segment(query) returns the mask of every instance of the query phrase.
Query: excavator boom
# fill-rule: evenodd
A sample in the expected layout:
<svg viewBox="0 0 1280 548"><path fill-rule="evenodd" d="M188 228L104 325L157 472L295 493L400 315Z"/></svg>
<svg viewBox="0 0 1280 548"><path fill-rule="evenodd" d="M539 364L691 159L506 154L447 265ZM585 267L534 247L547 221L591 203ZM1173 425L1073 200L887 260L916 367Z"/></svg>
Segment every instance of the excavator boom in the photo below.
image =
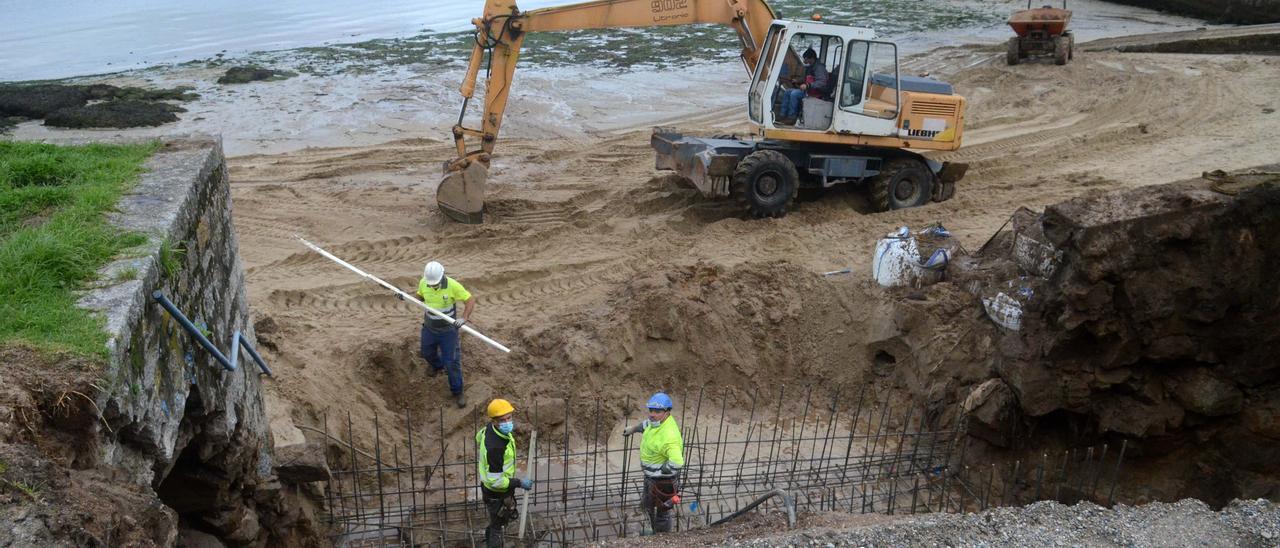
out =
<svg viewBox="0 0 1280 548"><path fill-rule="evenodd" d="M530 32L704 24L724 24L734 29L740 41L742 58L748 73L753 72L759 60L761 44L776 14L764 0L599 0L521 12L513 0L487 0L482 17L472 20L476 27L475 42L460 91L464 99L459 121L453 129L457 157L445 164L445 176L437 190L437 202L443 212L459 222L478 223L483 221L483 199L489 161L499 133L518 57L525 37ZM487 54L488 62L481 128L468 128L463 125L467 107L474 93L478 76Z"/></svg>

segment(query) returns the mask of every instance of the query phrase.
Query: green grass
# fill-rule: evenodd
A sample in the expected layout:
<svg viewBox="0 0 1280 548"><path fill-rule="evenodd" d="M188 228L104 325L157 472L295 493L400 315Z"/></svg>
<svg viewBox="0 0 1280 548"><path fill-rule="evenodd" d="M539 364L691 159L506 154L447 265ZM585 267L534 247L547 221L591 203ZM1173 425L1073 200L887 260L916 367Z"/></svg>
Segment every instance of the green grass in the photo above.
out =
<svg viewBox="0 0 1280 548"><path fill-rule="evenodd" d="M123 250L146 242L144 235L124 233L110 226L105 217L140 174L143 162L158 148L158 144L61 146L19 142L0 142L0 296L0 344L22 341L43 350L66 351L88 357L105 357L106 333L102 330L103 320L75 306L78 290L97 277L97 271Z"/></svg>

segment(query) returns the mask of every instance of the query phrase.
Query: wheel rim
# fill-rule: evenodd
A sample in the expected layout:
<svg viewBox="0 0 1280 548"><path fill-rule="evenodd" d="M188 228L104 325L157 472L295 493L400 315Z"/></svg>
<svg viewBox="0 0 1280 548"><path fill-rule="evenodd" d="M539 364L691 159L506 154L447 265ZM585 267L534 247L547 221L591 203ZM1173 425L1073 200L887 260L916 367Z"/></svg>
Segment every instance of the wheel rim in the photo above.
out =
<svg viewBox="0 0 1280 548"><path fill-rule="evenodd" d="M757 178L755 189L758 196L765 197L770 197L776 193L780 184L778 175L774 173L765 173Z"/></svg>
<svg viewBox="0 0 1280 548"><path fill-rule="evenodd" d="M919 186L917 182L911 178L904 178L899 181L894 190L894 198L900 202L907 202L912 200L918 192Z"/></svg>

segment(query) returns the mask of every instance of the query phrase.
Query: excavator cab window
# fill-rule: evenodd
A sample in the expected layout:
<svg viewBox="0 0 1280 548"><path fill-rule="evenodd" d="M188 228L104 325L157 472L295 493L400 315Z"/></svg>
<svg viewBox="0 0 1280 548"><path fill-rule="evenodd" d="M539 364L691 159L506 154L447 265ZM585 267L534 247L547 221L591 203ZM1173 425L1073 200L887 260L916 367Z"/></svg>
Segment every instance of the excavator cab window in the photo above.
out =
<svg viewBox="0 0 1280 548"><path fill-rule="evenodd" d="M898 71L896 47L893 43L853 40L850 44L845 66L843 83L840 90L840 105L842 109L869 116L887 119L897 118L899 100Z"/></svg>
<svg viewBox="0 0 1280 548"><path fill-rule="evenodd" d="M763 114L766 102L772 108L773 99L775 95L773 86L771 86L773 65L783 44L779 38L785 27L781 25L772 25L769 30L762 50L763 54L756 68L749 94L749 115L752 120L758 123L763 123Z"/></svg>

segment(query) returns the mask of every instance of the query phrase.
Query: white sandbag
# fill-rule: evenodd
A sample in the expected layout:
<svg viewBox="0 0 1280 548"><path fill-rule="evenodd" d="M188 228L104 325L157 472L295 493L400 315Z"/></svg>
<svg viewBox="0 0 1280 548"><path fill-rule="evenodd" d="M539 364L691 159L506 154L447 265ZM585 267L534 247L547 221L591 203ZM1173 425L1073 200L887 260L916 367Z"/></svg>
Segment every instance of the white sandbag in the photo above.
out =
<svg viewBox="0 0 1280 548"><path fill-rule="evenodd" d="M872 268L873 278L883 287L920 287L937 283L943 279L946 267L958 245L941 226L929 227L918 235L913 235L907 227L901 227L894 233L888 235L877 242ZM927 257L921 257L921 237L927 237L929 247Z"/></svg>

